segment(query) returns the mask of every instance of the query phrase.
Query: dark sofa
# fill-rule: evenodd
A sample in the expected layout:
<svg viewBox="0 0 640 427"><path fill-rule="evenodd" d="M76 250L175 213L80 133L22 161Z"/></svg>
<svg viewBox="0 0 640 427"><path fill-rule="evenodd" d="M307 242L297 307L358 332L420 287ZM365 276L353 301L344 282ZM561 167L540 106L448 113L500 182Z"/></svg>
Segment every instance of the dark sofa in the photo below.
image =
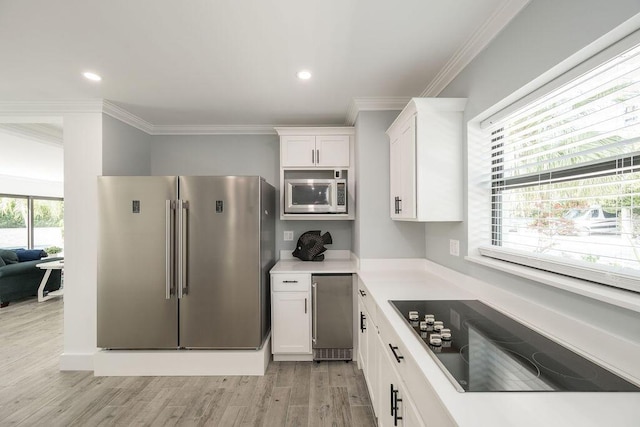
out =
<svg viewBox="0 0 640 427"><path fill-rule="evenodd" d="M0 307L4 307L11 302L37 295L37 291L41 281L46 271L35 266L38 264L63 259L58 257L43 259L28 260L29 256L24 256L19 259L15 251L4 250L0 249ZM61 270L52 270L51 274L45 287L45 291L53 291L59 289L61 285Z"/></svg>

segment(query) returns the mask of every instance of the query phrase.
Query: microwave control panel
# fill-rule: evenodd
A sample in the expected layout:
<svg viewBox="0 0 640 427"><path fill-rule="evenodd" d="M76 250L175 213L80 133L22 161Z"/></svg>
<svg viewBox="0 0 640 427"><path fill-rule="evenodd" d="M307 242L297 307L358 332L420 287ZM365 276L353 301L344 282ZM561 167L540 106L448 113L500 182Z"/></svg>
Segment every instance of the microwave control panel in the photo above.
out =
<svg viewBox="0 0 640 427"><path fill-rule="evenodd" d="M336 193L337 199L337 206L346 206L346 183L342 182L341 183L337 183L337 195Z"/></svg>

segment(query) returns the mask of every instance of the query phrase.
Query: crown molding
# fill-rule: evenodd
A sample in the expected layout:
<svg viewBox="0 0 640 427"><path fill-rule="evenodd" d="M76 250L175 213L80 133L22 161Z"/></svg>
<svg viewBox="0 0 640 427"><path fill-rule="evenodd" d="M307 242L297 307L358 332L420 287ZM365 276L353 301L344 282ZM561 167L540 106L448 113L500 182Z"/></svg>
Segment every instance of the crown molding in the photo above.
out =
<svg viewBox="0 0 640 427"><path fill-rule="evenodd" d="M410 97L361 97L359 98L354 98L350 104L347 112L346 125L350 126L354 126L358 113L361 111L389 111L402 110L412 98Z"/></svg>
<svg viewBox="0 0 640 427"><path fill-rule="evenodd" d="M276 133L273 125L154 125L149 133L152 135L275 135Z"/></svg>
<svg viewBox="0 0 640 427"><path fill-rule="evenodd" d="M121 107L107 100L102 100L102 112L118 120L142 131L148 134L153 134L154 125L147 121L133 114Z"/></svg>
<svg viewBox="0 0 640 427"><path fill-rule="evenodd" d="M356 130L351 126L278 126L274 128L279 136L289 136L312 135L354 135Z"/></svg>
<svg viewBox="0 0 640 427"><path fill-rule="evenodd" d="M60 129L40 123L26 123L22 124L12 123L0 123L0 133L3 133L32 140L36 142L57 146L61 146L63 143L63 133L61 127Z"/></svg>
<svg viewBox="0 0 640 427"><path fill-rule="evenodd" d="M454 54L447 62L434 78L420 95L420 97L434 97L439 95L444 89L495 37L531 0L504 0L502 4L470 37Z"/></svg>

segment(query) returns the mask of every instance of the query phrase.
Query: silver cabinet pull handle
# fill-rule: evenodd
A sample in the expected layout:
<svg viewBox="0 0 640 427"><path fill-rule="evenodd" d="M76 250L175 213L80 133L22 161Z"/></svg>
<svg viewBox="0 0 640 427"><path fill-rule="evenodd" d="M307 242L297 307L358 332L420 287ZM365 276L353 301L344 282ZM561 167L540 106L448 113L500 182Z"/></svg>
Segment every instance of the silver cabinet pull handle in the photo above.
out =
<svg viewBox="0 0 640 427"><path fill-rule="evenodd" d="M312 285L313 291L313 298L312 296L313 302L313 333L312 342L316 344L317 336L317 311L318 313L317 306L317 283L313 283Z"/></svg>
<svg viewBox="0 0 640 427"><path fill-rule="evenodd" d="M320 163L320 159L319 150L320 149L316 150L316 163L318 164Z"/></svg>
<svg viewBox="0 0 640 427"><path fill-rule="evenodd" d="M315 164L315 151L316 150L312 149L312 164Z"/></svg>
<svg viewBox="0 0 640 427"><path fill-rule="evenodd" d="M307 298L305 298L304 303L304 313L307 314Z"/></svg>
<svg viewBox="0 0 640 427"><path fill-rule="evenodd" d="M296 280L283 280L283 283L298 283L298 281Z"/></svg>

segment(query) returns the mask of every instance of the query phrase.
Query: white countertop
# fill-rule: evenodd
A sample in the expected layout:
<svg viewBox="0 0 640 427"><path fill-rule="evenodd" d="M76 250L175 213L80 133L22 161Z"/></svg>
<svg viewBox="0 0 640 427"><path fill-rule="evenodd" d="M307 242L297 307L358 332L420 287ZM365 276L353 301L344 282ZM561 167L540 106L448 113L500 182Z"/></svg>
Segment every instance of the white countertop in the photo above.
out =
<svg viewBox="0 0 640 427"><path fill-rule="evenodd" d="M328 251L328 257L322 261L302 261L293 258L285 259L281 258L271 270L270 273L353 273L357 272L358 268L357 260L347 257L342 254L338 253L336 258L332 258L332 254L338 251Z"/></svg>
<svg viewBox="0 0 640 427"><path fill-rule="evenodd" d="M392 260L377 262L362 267L358 274L378 306L378 317L385 315L403 343L456 422L462 426L640 426L640 393L546 392L458 392L428 353L425 348L387 301L394 299L479 299L512 316L538 331L557 340L575 350L577 344L589 352L592 359L598 357L598 348L587 348L589 341L581 337L588 335L593 342L594 335L603 331L586 330L584 325L538 306L529 303L474 279L422 259L412 267L408 264L399 264ZM603 347L618 353L615 366L607 366L625 372L637 365L640 355L638 346L609 336ZM577 337L570 346L561 337ZM545 332L550 324L555 326L553 336ZM583 350L578 352L587 356Z"/></svg>

